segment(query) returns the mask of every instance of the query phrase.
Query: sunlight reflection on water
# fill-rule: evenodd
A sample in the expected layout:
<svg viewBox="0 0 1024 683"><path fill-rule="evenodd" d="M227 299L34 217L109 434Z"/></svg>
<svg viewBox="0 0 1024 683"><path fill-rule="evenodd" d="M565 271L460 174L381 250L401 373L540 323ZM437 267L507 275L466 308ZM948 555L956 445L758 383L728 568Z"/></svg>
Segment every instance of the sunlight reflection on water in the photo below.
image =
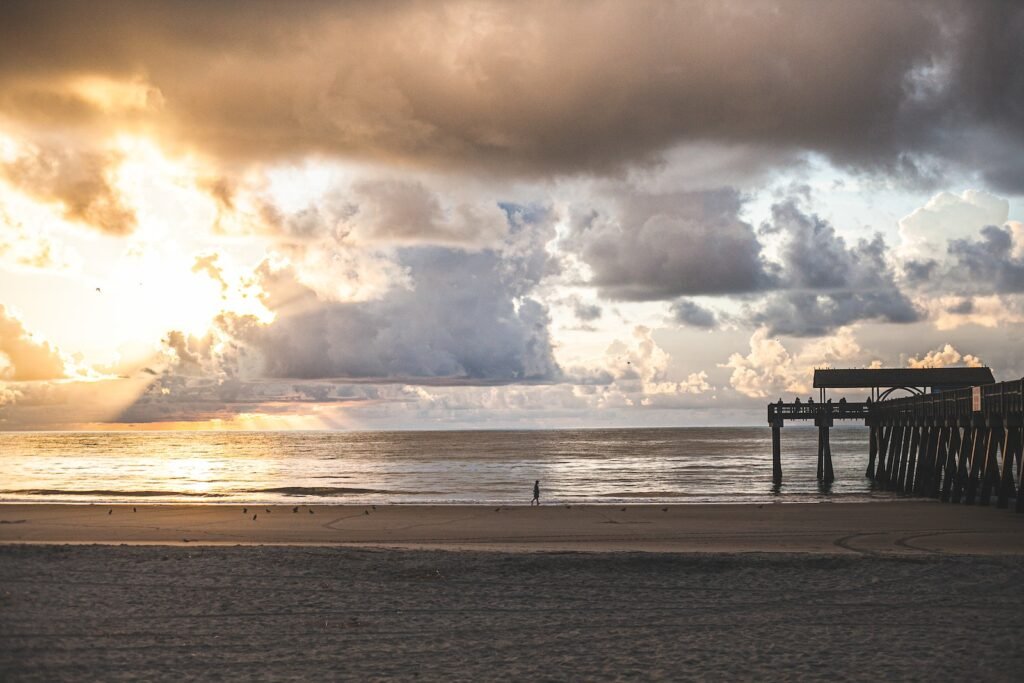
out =
<svg viewBox="0 0 1024 683"><path fill-rule="evenodd" d="M431 432L375 432L5 433L0 441L0 501L63 502L344 503L528 503L534 479L541 479L544 502L577 503L826 501L895 500L895 494L874 491L863 475L867 457L867 429L838 427L831 434L836 480L829 493L820 492L815 478L816 430L794 426L783 431L784 484L778 494L772 491L769 428L724 428Z"/></svg>

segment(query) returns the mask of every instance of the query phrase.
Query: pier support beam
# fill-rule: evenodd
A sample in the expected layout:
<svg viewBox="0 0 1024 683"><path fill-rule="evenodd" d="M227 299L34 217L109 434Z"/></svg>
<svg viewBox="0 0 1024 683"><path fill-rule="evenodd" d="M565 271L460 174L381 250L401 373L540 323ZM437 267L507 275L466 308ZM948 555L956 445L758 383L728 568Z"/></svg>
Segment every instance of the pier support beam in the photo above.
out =
<svg viewBox="0 0 1024 683"><path fill-rule="evenodd" d="M869 479L873 480L875 477L874 469L878 450L878 445L880 438L879 433L881 428L877 424L869 423L869 459L865 475Z"/></svg>
<svg viewBox="0 0 1024 683"><path fill-rule="evenodd" d="M1005 432L1003 444L1003 454L1000 481L998 489L997 508L1007 508L1009 504L1009 496L1020 495L1015 489L1013 477L1013 465L1021 445L1020 440L1020 429L1008 428Z"/></svg>
<svg viewBox="0 0 1024 683"><path fill-rule="evenodd" d="M920 462L921 438L922 434L925 430L919 427L913 427L912 430L909 454L906 467L905 474L901 479L901 490L908 493L912 492L917 475L916 471Z"/></svg>
<svg viewBox="0 0 1024 683"><path fill-rule="evenodd" d="M960 503L963 491L969 476L969 461L973 446L972 435L972 431L970 427L964 427L961 440L955 477L953 481L952 490L950 500L954 503Z"/></svg>
<svg viewBox="0 0 1024 683"><path fill-rule="evenodd" d="M783 422L781 419L777 419L771 424L772 434L773 472L773 483L777 486L781 484L782 480L781 451L781 429Z"/></svg>
<svg viewBox="0 0 1024 683"><path fill-rule="evenodd" d="M950 499L950 495L954 479L957 477L958 471L957 459L961 449L961 435L959 427L953 426L950 430L950 437L948 451L944 466L941 487L940 496L941 502L948 502Z"/></svg>
<svg viewBox="0 0 1024 683"><path fill-rule="evenodd" d="M833 482L835 478L833 469L831 453L829 428L832 423L832 419L827 416L821 416L815 420L819 429L818 440L818 450L817 477L819 481L827 484Z"/></svg>
<svg viewBox="0 0 1024 683"><path fill-rule="evenodd" d="M876 483L880 483L884 482L885 461L886 455L892 436L894 430L894 426L879 426L879 443L877 467L873 478Z"/></svg>
<svg viewBox="0 0 1024 683"><path fill-rule="evenodd" d="M1015 508L1016 512L1020 513L1024 513L1024 428L1017 427L1018 437L1018 447L1016 459L1017 465L1017 492Z"/></svg>
<svg viewBox="0 0 1024 683"><path fill-rule="evenodd" d="M971 453L969 467L969 472L966 487L965 503L969 505L975 504L986 446L986 430L981 427L974 427L973 432L973 446Z"/></svg>
<svg viewBox="0 0 1024 683"><path fill-rule="evenodd" d="M985 457L982 470L981 485L979 500L980 505L990 505L992 491L998 486L999 477L998 453L1002 445L1004 431L1000 422L991 425L987 431Z"/></svg>

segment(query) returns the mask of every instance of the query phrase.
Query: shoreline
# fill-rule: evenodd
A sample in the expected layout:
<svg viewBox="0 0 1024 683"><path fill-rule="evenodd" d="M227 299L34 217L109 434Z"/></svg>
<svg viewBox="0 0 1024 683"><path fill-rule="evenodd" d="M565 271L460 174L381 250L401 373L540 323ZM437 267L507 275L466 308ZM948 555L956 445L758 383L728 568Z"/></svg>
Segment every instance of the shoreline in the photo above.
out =
<svg viewBox="0 0 1024 683"><path fill-rule="evenodd" d="M779 553L925 556L930 555L1024 555L1024 516L1008 510L913 500L845 503L604 505L485 506L481 505L373 505L77 504L54 503L0 504L0 544L64 545L333 546L519 552Z"/></svg>

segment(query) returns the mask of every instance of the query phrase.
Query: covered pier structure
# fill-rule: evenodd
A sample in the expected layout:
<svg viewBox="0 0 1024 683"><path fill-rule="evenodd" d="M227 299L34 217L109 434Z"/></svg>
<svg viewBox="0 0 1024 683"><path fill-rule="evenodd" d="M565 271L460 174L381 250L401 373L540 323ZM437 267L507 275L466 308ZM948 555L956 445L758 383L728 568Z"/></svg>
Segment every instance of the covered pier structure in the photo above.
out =
<svg viewBox="0 0 1024 683"><path fill-rule="evenodd" d="M777 485L782 481L780 431L787 420L813 420L818 429L818 479L827 484L834 480L828 432L835 420L861 420L870 429L868 462L865 474L880 487L901 492L938 497L944 501L989 504L994 492L998 507L1006 507L1010 498L1016 497L1016 510L1024 512L1024 495L1017 495L1024 487L1024 380L996 383L989 368L920 368L912 369L885 369L815 370L814 387L819 389L819 402L772 403L768 407L768 422L772 429L773 459L773 479ZM864 401L838 403L827 397L829 389L867 389L869 394ZM892 397L897 390L902 390L902 397Z"/></svg>

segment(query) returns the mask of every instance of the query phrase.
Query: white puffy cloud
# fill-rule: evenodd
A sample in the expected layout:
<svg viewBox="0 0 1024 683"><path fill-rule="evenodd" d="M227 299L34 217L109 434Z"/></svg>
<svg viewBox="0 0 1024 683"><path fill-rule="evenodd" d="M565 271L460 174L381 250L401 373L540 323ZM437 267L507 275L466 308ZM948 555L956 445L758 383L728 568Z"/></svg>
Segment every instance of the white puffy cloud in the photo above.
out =
<svg viewBox="0 0 1024 683"><path fill-rule="evenodd" d="M924 206L917 209L899 221L900 244L896 253L905 261L926 261L930 259L941 260L945 259L947 243L951 240L975 237L981 228L991 225L1002 226L1009 218L1009 201L978 189L967 189L961 193L941 192L932 197Z"/></svg>
<svg viewBox="0 0 1024 683"><path fill-rule="evenodd" d="M20 319L0 303L0 380L9 381L26 381L59 379L67 376L64 357L57 348L46 341L36 339L24 326Z"/></svg>
<svg viewBox="0 0 1024 683"><path fill-rule="evenodd" d="M748 354L733 353L721 367L732 369L730 384L738 392L751 398L763 398L784 393L804 393L810 391L814 368L830 364L855 365L867 365L865 356L850 327L841 328L834 335L803 344L797 352L790 352L779 339L771 338L767 327L760 327L751 335Z"/></svg>
<svg viewBox="0 0 1024 683"><path fill-rule="evenodd" d="M940 368L961 364L968 367L980 367L984 365L978 357L968 354L962 354L949 343L937 349L930 350L921 357L913 356L908 359L908 366L912 368Z"/></svg>

